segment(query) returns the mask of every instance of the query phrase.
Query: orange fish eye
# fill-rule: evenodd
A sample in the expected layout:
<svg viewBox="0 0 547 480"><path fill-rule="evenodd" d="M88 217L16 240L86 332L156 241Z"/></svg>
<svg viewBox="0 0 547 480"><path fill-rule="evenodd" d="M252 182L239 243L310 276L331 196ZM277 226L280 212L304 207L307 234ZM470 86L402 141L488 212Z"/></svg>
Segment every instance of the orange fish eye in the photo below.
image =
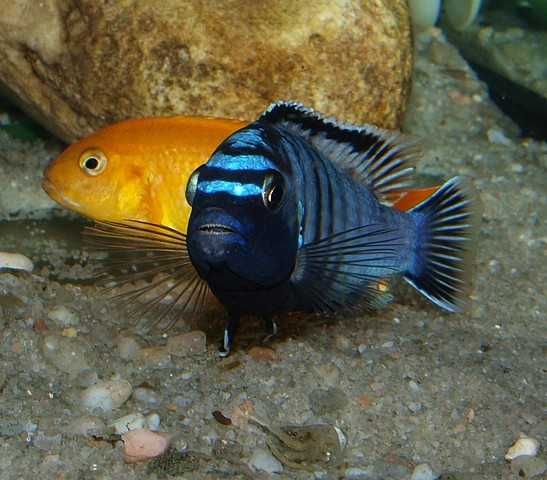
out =
<svg viewBox="0 0 547 480"><path fill-rule="evenodd" d="M108 161L106 156L101 150L97 149L89 149L84 151L80 157L79 164L81 169L87 174L91 176L95 176L100 174L105 170Z"/></svg>

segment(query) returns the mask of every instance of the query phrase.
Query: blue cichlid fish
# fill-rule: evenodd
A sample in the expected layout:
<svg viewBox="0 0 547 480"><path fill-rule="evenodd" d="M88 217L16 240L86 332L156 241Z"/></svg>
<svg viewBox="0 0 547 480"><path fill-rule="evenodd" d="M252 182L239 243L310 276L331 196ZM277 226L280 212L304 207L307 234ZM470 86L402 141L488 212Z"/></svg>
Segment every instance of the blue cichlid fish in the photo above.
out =
<svg viewBox="0 0 547 480"><path fill-rule="evenodd" d="M186 236L173 228L137 221L99 223L89 231L99 245L122 254L116 265L127 265L124 255L137 252L141 271L131 269L119 279L121 284L156 276L155 280L123 295L129 305L146 294L152 295L145 307L135 306L136 313L144 314L163 304L165 308L157 316L158 321L173 311L175 305L197 308L204 303L209 288L229 312L221 353L226 356L230 352L240 316L249 313L263 315L270 334L276 332L273 314L285 311L329 312L382 306L390 301L389 280L399 275L436 305L451 312L463 310L467 302L470 285L468 276L472 234L474 227L472 191L463 178L455 177L437 189L427 198L405 212L393 207L411 184L418 148L398 134L369 126L342 124L295 103L280 102L272 105L254 122L234 133L219 146L206 164L198 168L189 178L185 197L192 208Z"/></svg>
<svg viewBox="0 0 547 480"><path fill-rule="evenodd" d="M408 212L400 212L386 204L389 197L406 186L413 169L409 163L416 150L395 134L367 126L342 125L298 104L281 102L273 105L255 122L233 134L219 146L208 162L191 175L187 188L187 199L192 207L187 236L188 253L194 266L229 313L223 348L225 355L230 351L240 315L246 313L264 315L272 329L271 315L281 311L335 312L343 309L382 305L386 300L386 281L399 274L433 303L448 311L460 311L466 302L468 287L467 271L468 245L472 228L472 196L466 182L460 176L449 180L427 199Z"/></svg>

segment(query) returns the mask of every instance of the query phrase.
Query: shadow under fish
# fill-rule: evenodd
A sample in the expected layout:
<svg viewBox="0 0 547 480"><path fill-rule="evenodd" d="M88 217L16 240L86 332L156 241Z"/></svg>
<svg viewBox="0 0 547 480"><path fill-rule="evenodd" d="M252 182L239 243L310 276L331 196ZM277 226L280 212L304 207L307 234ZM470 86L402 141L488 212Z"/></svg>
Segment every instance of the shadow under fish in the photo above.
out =
<svg viewBox="0 0 547 480"><path fill-rule="evenodd" d="M467 181L460 177L453 178L404 212L392 206L412 184L413 162L419 152L417 146L399 134L367 125L356 126L325 118L297 103L279 102L269 107L256 121L233 134L220 145L207 163L196 170L188 181L186 198L192 209L187 236L170 228L141 222L101 223L88 233L105 248L141 254L141 272L129 272L117 281L130 282L155 274L168 274L161 279L125 295L132 302L151 289L161 289L145 308L151 312L171 294L158 319L170 314L176 305L195 310L205 302L209 289L229 312L220 355L229 355L241 314L249 313L263 316L270 334L276 333L275 314L288 311L335 313L345 309L358 310L381 307L391 301L389 280L400 275L433 303L447 311L456 312L466 308L470 286L469 271L472 233L474 229L474 194Z"/></svg>

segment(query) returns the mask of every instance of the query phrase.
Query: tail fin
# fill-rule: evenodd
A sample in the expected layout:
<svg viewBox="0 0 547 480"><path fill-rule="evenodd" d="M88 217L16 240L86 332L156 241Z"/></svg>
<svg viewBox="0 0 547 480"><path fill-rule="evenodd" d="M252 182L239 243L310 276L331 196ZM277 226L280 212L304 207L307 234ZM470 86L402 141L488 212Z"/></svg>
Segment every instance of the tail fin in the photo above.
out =
<svg viewBox="0 0 547 480"><path fill-rule="evenodd" d="M471 285L469 271L472 249L472 239L475 228L475 196L473 190L463 177L454 177L443 185L431 196L409 211L415 216L418 233L417 244L417 256L413 266L404 279L431 301L443 309L453 312L464 310L468 302L468 296Z"/></svg>

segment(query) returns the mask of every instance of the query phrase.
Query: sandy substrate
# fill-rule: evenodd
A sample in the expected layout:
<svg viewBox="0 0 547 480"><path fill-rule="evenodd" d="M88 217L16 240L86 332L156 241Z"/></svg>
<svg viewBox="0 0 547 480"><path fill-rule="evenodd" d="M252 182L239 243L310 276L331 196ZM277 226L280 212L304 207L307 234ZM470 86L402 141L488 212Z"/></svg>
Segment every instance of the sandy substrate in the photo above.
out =
<svg viewBox="0 0 547 480"><path fill-rule="evenodd" d="M485 479L540 478L545 465L545 453L510 463L503 457L522 432L547 446L547 423L545 419L546 347L547 145L517 139L515 127L489 102L486 92L460 58L438 33L420 38L413 97L404 130L423 139L424 156L418 166L422 181L429 183L464 174L472 177L482 202L472 309L467 315L444 314L405 286L398 288L394 305L368 316L327 319L299 316L280 318L281 335L266 345L260 344L260 323L250 318L243 326L233 355L222 361L215 354L221 337L222 313L217 311L180 323L167 333L144 333L89 280L91 268L78 237L80 224L64 219L41 221L18 220L0 224L0 250L27 254L35 263L34 273L0 273L0 479L261 478L285 478L308 479L395 479L418 478ZM2 184L0 218L25 217L50 205L39 189L39 171L59 147L20 143L0 136ZM339 466L318 462L309 470L295 469L274 460L266 444L269 435L248 420L251 415L273 426L327 424L339 427L349 442ZM170 433L173 446L169 457L153 463L127 464L114 424L132 428L137 425ZM98 397L108 381L107 397ZM116 421L132 413L131 420Z"/></svg>

